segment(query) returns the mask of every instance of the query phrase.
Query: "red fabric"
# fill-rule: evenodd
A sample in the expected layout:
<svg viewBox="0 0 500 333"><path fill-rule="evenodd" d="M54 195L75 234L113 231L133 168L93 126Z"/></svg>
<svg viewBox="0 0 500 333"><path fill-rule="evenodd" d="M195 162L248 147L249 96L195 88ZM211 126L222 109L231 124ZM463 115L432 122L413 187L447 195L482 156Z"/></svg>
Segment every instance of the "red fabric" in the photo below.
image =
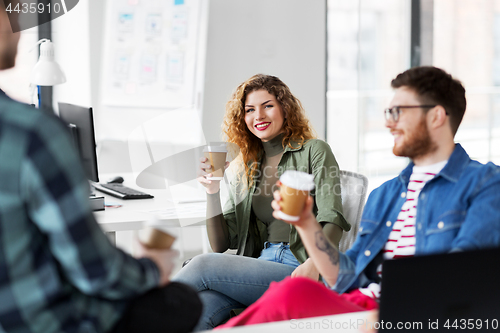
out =
<svg viewBox="0 0 500 333"><path fill-rule="evenodd" d="M299 277L292 278L288 277L280 282L273 282L265 293L258 300L239 315L231 319L225 324L219 326L215 329L227 328L236 326L247 325L285 320L305 318L346 313L369 310L378 308L378 303L373 299L363 294L358 289L341 295L329 289L323 284L307 278Z"/></svg>

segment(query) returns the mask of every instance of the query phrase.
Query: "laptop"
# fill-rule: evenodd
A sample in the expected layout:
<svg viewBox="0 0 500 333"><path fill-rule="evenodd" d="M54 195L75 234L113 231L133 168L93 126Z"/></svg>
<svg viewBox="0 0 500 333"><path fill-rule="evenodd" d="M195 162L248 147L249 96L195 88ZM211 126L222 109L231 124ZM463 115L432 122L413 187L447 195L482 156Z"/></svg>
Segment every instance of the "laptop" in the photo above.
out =
<svg viewBox="0 0 500 333"><path fill-rule="evenodd" d="M500 248L491 249L405 258L385 261L383 265L383 273L380 303L380 312L379 331L393 331L397 329L422 332L465 331L500 331Z"/></svg>

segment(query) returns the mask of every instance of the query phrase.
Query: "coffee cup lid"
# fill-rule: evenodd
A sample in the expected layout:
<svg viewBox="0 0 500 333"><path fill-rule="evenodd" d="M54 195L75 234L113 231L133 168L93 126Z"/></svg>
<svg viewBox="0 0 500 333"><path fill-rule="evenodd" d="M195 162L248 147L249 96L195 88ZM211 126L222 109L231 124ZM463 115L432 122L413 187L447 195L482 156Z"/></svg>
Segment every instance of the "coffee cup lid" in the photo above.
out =
<svg viewBox="0 0 500 333"><path fill-rule="evenodd" d="M281 175L280 180L283 184L289 187L299 190L307 191L311 191L315 187L314 180L314 176L305 172L292 170L288 170Z"/></svg>
<svg viewBox="0 0 500 333"><path fill-rule="evenodd" d="M203 152L223 152L227 153L227 148L226 144L223 144L219 145L211 145L205 146Z"/></svg>

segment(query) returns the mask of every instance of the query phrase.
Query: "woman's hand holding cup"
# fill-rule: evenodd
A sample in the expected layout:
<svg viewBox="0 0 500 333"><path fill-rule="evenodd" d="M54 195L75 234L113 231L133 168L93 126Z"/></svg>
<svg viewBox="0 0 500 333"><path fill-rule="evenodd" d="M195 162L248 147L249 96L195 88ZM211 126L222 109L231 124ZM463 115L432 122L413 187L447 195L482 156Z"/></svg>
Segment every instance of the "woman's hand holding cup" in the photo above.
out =
<svg viewBox="0 0 500 333"><path fill-rule="evenodd" d="M211 166L207 157L200 157L200 165L197 180L205 187L208 194L213 194L217 193L220 189L220 180L214 180L206 179L213 177ZM225 162L224 170L229 167L229 162Z"/></svg>
<svg viewBox="0 0 500 333"><path fill-rule="evenodd" d="M225 142L221 144L213 144L206 146L203 150L204 156L200 159L201 163L198 177L198 181L205 187L208 194L216 194L220 189L220 182L224 177L224 172L230 164L226 161L227 153L227 147Z"/></svg>

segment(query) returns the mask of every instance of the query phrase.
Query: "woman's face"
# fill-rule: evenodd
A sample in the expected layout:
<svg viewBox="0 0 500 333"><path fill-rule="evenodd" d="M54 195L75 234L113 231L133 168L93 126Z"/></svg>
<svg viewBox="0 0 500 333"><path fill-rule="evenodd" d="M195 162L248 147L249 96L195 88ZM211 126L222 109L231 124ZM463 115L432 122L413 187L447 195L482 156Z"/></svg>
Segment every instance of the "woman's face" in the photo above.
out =
<svg viewBox="0 0 500 333"><path fill-rule="evenodd" d="M257 90L247 94L244 107L245 109L245 122L251 133L252 133L262 141L267 142L283 132L284 112L276 97L265 90Z"/></svg>

